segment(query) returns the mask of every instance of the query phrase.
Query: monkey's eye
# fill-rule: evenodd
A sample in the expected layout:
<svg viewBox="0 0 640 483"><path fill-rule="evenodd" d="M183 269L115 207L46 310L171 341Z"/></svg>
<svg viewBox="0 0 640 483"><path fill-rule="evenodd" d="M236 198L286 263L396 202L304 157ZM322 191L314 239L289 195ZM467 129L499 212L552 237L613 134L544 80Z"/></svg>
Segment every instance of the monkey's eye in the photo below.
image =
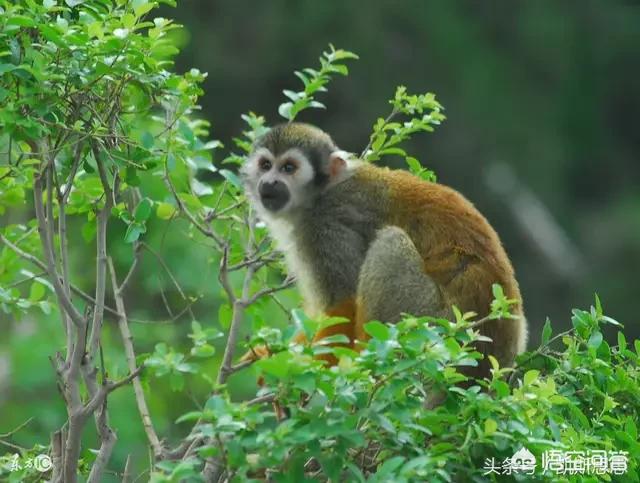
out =
<svg viewBox="0 0 640 483"><path fill-rule="evenodd" d="M297 166L294 162L290 161L287 161L283 166L282 164L281 171L282 171L288 174L292 174L297 170Z"/></svg>
<svg viewBox="0 0 640 483"><path fill-rule="evenodd" d="M271 161L265 158L261 158L258 163L259 167L262 171L268 171L271 169L272 165Z"/></svg>

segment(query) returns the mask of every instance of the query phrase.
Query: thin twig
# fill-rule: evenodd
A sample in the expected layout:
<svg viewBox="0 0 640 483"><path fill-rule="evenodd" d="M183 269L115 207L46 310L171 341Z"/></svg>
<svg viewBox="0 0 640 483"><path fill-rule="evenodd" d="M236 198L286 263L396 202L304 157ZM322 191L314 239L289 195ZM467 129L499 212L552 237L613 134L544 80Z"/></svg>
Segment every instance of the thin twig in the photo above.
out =
<svg viewBox="0 0 640 483"><path fill-rule="evenodd" d="M122 483L131 483L132 474L131 473L131 457L130 453L127 457L122 477Z"/></svg>
<svg viewBox="0 0 640 483"><path fill-rule="evenodd" d="M276 397L276 395L272 393L257 397L251 400L245 402L245 404L249 406L262 404L267 403L271 403L275 401Z"/></svg>
<svg viewBox="0 0 640 483"><path fill-rule="evenodd" d="M116 275L112 259L108 258L108 265L111 276L111 280L112 288L118 312L121 314L118 320L118 324L124 347L129 370L133 373L136 369L136 357L133 342L133 338L129 328L122 295L124 284L118 287ZM136 377L132 381L133 387L138 408L142 421L143 427L156 457L160 457L163 453L163 449L152 422L140 379ZM130 269L129 274L133 273Z"/></svg>
<svg viewBox="0 0 640 483"><path fill-rule="evenodd" d="M8 285L4 288L10 289L31 281L32 281L45 275L46 275L46 272L41 272L33 275L23 279L19 280Z"/></svg>
<svg viewBox="0 0 640 483"><path fill-rule="evenodd" d="M362 152L359 158L364 160L367 153L371 147L374 140L374 138L372 134L368 143ZM384 121L384 125L388 124L394 118L401 112L394 107L391 112Z"/></svg>
<svg viewBox="0 0 640 483"><path fill-rule="evenodd" d="M295 278L291 277L287 277L283 283L275 287L266 288L260 290L255 293L247 300L246 305L250 305L254 303L259 299L267 295L270 295L288 288L292 286L295 282Z"/></svg>
<svg viewBox="0 0 640 483"><path fill-rule="evenodd" d="M125 291L132 278L138 267L141 254L141 247L139 242L134 243L134 258L129 270L123 281L118 289L119 292L122 293Z"/></svg>
<svg viewBox="0 0 640 483"><path fill-rule="evenodd" d="M165 160L165 166L163 180L164 178L165 183L175 200L180 212L184 214L194 227L204 235L214 240L218 247L222 247L224 244L219 235L214 232L211 228L201 224L187 208L184 203L180 198L170 178L167 162Z"/></svg>
<svg viewBox="0 0 640 483"><path fill-rule="evenodd" d="M82 155L83 145L83 141L79 140L76 144L73 162L65 187L61 194L60 204L64 204L66 203L72 189L74 180L80 165Z"/></svg>
<svg viewBox="0 0 640 483"><path fill-rule="evenodd" d="M161 255L154 250L154 249L144 242L140 242L141 246L155 257L163 268L169 277L178 292L184 301L189 302L188 298L170 269ZM189 312L192 320L196 318L195 317L190 307L191 306L187 306ZM171 317L174 315L170 313Z"/></svg>
<svg viewBox="0 0 640 483"><path fill-rule="evenodd" d="M6 438L11 436L19 431L30 423L33 419L33 416L22 423L14 429L6 433L2 433L0 434L0 438Z"/></svg>

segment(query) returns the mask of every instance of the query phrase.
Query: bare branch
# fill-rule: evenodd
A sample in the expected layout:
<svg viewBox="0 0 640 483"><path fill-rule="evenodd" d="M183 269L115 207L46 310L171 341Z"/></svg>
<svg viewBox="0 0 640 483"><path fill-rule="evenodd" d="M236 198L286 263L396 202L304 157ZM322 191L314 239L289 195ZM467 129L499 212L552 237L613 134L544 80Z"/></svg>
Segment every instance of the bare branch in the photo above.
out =
<svg viewBox="0 0 640 483"><path fill-rule="evenodd" d="M35 274L20 280L18 280L10 284L5 286L5 287L9 289L23 284L29 282L46 275L46 272L42 272Z"/></svg>
<svg viewBox="0 0 640 483"><path fill-rule="evenodd" d="M107 265L106 242L107 224L114 201L115 196L118 190L118 176L114 177L113 190L109 185L106 171L104 165L100 160L98 151L95 143L92 147L96 160L98 171L105 195L105 204L98 214L97 219L96 249L97 253L96 268L96 283L95 298L96 302L94 311L88 352L91 358L95 355L98 347L101 335L101 330L104 318L104 303L106 288L106 271Z"/></svg>
<svg viewBox="0 0 640 483"><path fill-rule="evenodd" d="M60 305L67 313L77 327L81 326L84 322L82 316L67 296L56 269L52 246L50 242L49 227L53 224L53 220L47 220L44 213L42 202L42 197L43 193L41 176L37 175L34 179L34 201L37 223L38 221L38 231L43 249L44 258L49 279L53 286ZM24 257L31 261L38 260L34 256ZM2 240L9 246L6 239Z"/></svg>
<svg viewBox="0 0 640 483"><path fill-rule="evenodd" d="M69 175L63 191L62 190L61 195L60 204L64 204L67 200L73 187L73 182L78 171L81 160L83 144L83 140L78 140L76 144L75 149L74 158L70 173Z"/></svg>
<svg viewBox="0 0 640 483"><path fill-rule="evenodd" d="M295 282L295 278L291 277L287 277L281 285L273 287L262 289L257 292L253 295L247 300L246 305L248 306L254 303L259 299L264 296L273 294L277 292L288 288L292 286Z"/></svg>
<svg viewBox="0 0 640 483"><path fill-rule="evenodd" d="M228 271L236 271L242 268L246 267L250 265L256 265L261 267L270 263L278 261L282 257L278 254L269 252L264 254L248 259L233 265L229 266Z"/></svg>
<svg viewBox="0 0 640 483"><path fill-rule="evenodd" d="M236 364L231 366L228 371L230 375L231 374L238 372L250 366L254 363L260 359L257 357L254 359L245 360Z"/></svg>
<svg viewBox="0 0 640 483"><path fill-rule="evenodd" d="M125 283L118 288L115 270L111 258L107 259L111 277L111 282L118 312L121 314L118 320L118 324L124 347L128 366L131 373L136 372L136 358L133 343L133 338L129 328L122 296L122 291ZM154 453L157 457L163 454L163 449L152 422L144 394L143 388L139 378L135 376L132 380L136 401L144 429ZM133 272L130 270L129 275Z"/></svg>
<svg viewBox="0 0 640 483"><path fill-rule="evenodd" d="M136 378L144 368L144 365L141 365L125 377L117 381L105 381L100 387L94 397L91 398L84 407L82 411L83 414L88 415L92 414L104 401L108 395L115 390L127 384Z"/></svg>
<svg viewBox="0 0 640 483"><path fill-rule="evenodd" d="M122 483L131 483L132 474L131 473L131 457L130 453L127 457L125 464L124 470L123 472Z"/></svg>
<svg viewBox="0 0 640 483"><path fill-rule="evenodd" d="M62 475L61 470L63 466L63 447L64 441L63 437L62 430L59 430L51 434L51 451L52 467L53 469L51 478L51 482L56 483L60 481Z"/></svg>
<svg viewBox="0 0 640 483"><path fill-rule="evenodd" d="M141 246L139 242L134 243L134 258L129 270L123 281L118 289L119 293L123 293L126 289L138 267L140 259L141 251Z"/></svg>
<svg viewBox="0 0 640 483"><path fill-rule="evenodd" d="M33 420L33 416L9 432L0 434L0 438L6 438L11 436L19 431L27 425Z"/></svg>
<svg viewBox="0 0 640 483"><path fill-rule="evenodd" d="M88 479L88 483L99 483L105 470L117 439L116 435L109 425L109 421L107 409L107 400L106 394L100 405L96 410L94 414L96 429L100 442L100 446L97 457L92 466ZM83 366L83 376L90 396L95 397L100 391L96 382L96 369L88 365L91 359L85 359ZM104 365L102 367L104 373Z"/></svg>
<svg viewBox="0 0 640 483"><path fill-rule="evenodd" d="M105 470L116 442L117 440L117 435L110 427L108 423L106 401L99 410L98 415L97 429L101 442L100 449L91 469L87 482L90 483L98 483L102 481L103 474Z"/></svg>
<svg viewBox="0 0 640 483"><path fill-rule="evenodd" d="M61 195L58 200L59 209L58 222L58 226L60 249L60 253L62 269L62 283L67 297L72 301L70 286L71 281L69 268L66 226L65 197ZM63 310L63 321L65 329L66 339L66 360L70 360L73 341L73 328L71 319L67 313Z"/></svg>
<svg viewBox="0 0 640 483"><path fill-rule="evenodd" d="M244 317L244 312L250 297L250 287L257 268L255 265L248 265L243 282L241 297L238 299L234 297L227 275L228 251L228 245L225 243L221 265L221 282L228 295L232 296L233 306L233 314L223 358L218 374L217 382L219 386L224 385L229 377L233 372L232 363L240 331L242 321ZM203 479L208 483L217 482L224 472L226 464L221 458L208 458L203 471ZM250 213L247 220L248 233L248 237L245 249L248 254L253 249L255 238L254 233L255 221L255 217Z"/></svg>
<svg viewBox="0 0 640 483"><path fill-rule="evenodd" d="M228 268L228 264L229 244L224 244L223 251L220 263L219 276L219 280L222 286L226 293L229 300L232 304L237 300L230 282L228 274L229 270Z"/></svg>
<svg viewBox="0 0 640 483"><path fill-rule="evenodd" d="M245 404L249 406L253 405L257 405L267 403L271 403L275 401L276 397L275 393L271 393L261 396L257 397L251 400L245 402Z"/></svg>

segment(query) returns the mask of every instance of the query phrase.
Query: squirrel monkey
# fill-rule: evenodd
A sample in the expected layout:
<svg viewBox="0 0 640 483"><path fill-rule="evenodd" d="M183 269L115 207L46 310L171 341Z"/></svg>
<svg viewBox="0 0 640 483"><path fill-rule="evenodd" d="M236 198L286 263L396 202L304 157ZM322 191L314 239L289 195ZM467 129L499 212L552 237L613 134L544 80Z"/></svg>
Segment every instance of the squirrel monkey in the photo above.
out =
<svg viewBox="0 0 640 483"><path fill-rule="evenodd" d="M403 313L451 318L453 304L464 312L473 311L481 317L489 313L492 299L492 284L499 283L508 297L518 302L512 310L519 318L491 320L481 325L479 331L494 341L478 343L476 348L486 356L467 375L481 377L489 374L488 354L493 355L502 366L511 366L516 355L524 350L527 336L526 321L523 316L521 297L512 266L495 231L467 199L451 188L422 180L405 171L379 167L359 161L352 161L334 143L329 135L313 126L297 122L275 126L255 143L254 149L242 169L247 195L284 255L289 269L296 277L308 314L346 317L348 322L328 327L316 335L317 340L338 333L346 335L352 343L368 339L362 327L370 320L397 322ZM246 355L244 359L267 355L263 349Z"/></svg>

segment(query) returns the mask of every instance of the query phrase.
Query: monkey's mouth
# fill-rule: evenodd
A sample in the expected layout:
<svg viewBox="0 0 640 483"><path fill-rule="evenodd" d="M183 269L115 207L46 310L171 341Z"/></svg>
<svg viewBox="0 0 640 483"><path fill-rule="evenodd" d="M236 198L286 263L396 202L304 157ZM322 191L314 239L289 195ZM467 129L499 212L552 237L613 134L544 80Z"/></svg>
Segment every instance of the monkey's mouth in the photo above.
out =
<svg viewBox="0 0 640 483"><path fill-rule="evenodd" d="M284 184L280 183L274 184L264 184L260 186L259 193L261 202L265 209L275 212L283 208L289 200L290 196L288 189Z"/></svg>

